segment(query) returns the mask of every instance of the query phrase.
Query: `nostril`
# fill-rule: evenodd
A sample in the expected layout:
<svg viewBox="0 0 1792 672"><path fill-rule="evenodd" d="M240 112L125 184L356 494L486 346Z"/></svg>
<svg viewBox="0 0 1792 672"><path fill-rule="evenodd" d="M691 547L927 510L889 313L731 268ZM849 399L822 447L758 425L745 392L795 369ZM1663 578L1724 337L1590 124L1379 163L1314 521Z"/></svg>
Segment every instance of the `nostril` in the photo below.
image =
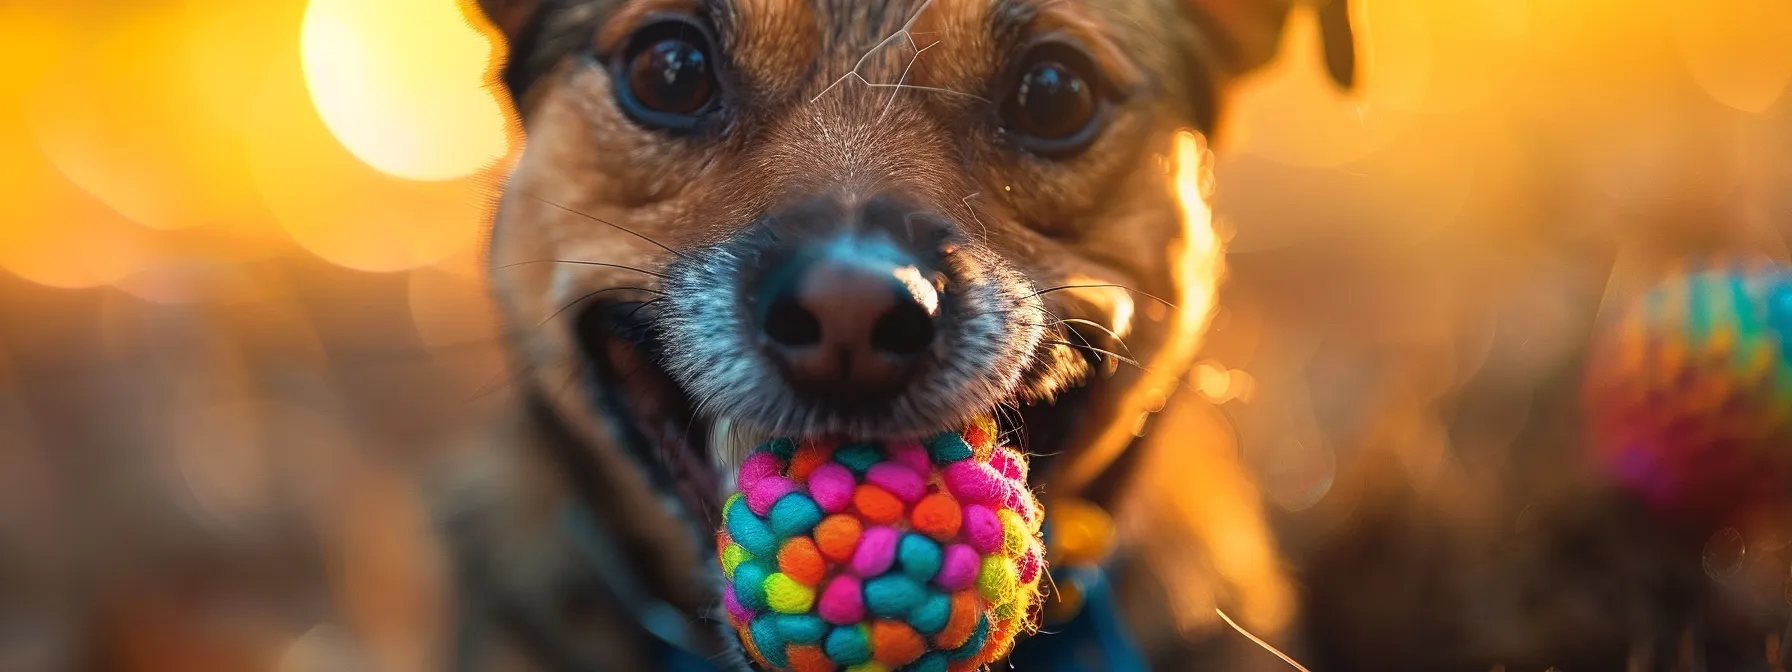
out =
<svg viewBox="0 0 1792 672"><path fill-rule="evenodd" d="M871 336L871 344L876 350L899 355L913 355L924 351L934 339L935 331L932 317L920 304L910 301L900 301L875 323Z"/></svg>
<svg viewBox="0 0 1792 672"><path fill-rule="evenodd" d="M775 342L786 347L803 347L816 345L821 341L822 327L815 315L803 307L793 298L787 296L775 299L766 313L763 329L764 333Z"/></svg>

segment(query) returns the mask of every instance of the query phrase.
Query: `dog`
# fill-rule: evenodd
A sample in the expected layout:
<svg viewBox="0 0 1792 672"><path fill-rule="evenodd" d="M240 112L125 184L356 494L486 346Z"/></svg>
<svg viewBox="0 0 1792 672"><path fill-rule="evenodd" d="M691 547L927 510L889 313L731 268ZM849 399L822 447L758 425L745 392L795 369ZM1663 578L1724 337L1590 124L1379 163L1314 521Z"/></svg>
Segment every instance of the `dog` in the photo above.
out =
<svg viewBox="0 0 1792 672"><path fill-rule="evenodd" d="M990 413L1034 458L1034 485L1047 499L1076 496L1110 507L1158 487L1136 477L1147 448L1184 449L1171 437L1146 444L1143 419L1195 403L1173 393L1206 317L1174 299L1211 295L1213 278L1187 274L1190 228L1166 165L1184 128L1212 134L1231 83L1275 54L1291 0L481 0L475 10L510 46L498 73L528 142L503 186L489 242L489 275L517 378L510 412L453 455L432 490L461 586L455 658L460 669L664 669L675 653L724 669L751 669L720 611L712 546L728 462L768 436L916 437ZM1160 624L1164 591L1147 572L1121 582L1147 650L1168 668L1180 637ZM1325 6L1331 72L1346 85L1353 67L1343 0ZM1244 479L1235 465L1213 459L1214 479ZM1245 546L1273 549L1260 525ZM1248 489L1229 488L1214 497L1246 498Z"/></svg>

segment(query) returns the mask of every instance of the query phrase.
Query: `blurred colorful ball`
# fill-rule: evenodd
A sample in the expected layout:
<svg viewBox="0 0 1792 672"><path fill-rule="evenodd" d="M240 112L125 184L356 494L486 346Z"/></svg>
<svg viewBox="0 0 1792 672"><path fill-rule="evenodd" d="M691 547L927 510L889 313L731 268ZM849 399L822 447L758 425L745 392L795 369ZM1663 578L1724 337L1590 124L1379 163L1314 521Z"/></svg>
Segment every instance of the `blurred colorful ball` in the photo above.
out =
<svg viewBox="0 0 1792 672"><path fill-rule="evenodd" d="M834 444L826 441L775 439L759 447L741 465L737 477L740 492L727 501L717 546L728 587L723 603L748 652L765 668L781 670L906 670L943 672L978 669L1007 655L1017 635L1030 627L1038 609L1045 566L1040 532L1042 510L1026 484L1026 458L1010 448L996 446L994 424L984 420L961 432L944 432L925 441Z"/></svg>
<svg viewBox="0 0 1792 672"><path fill-rule="evenodd" d="M1792 352L1792 270L1781 268L1733 268L1680 275L1660 283L1626 306L1616 322L1596 337L1583 390L1598 461L1606 473L1657 511L1689 521L1708 523L1746 517L1786 500L1792 474Z"/></svg>

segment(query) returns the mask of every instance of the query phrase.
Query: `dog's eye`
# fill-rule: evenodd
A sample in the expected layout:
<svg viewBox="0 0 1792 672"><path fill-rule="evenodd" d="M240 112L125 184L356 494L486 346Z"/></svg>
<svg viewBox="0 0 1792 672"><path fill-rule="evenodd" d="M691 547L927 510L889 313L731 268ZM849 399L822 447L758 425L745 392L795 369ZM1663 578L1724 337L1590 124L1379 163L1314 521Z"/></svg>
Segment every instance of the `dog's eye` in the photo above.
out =
<svg viewBox="0 0 1792 672"><path fill-rule="evenodd" d="M1002 114L1007 130L1016 137L1026 149L1046 156L1063 156L1075 153L1088 145L1099 131L1103 100L1103 82L1090 60L1080 49L1059 42L1048 42L1033 47L1022 61L1012 91L1003 101Z"/></svg>
<svg viewBox="0 0 1792 672"><path fill-rule="evenodd" d="M677 130L687 130L695 126L701 115L712 107L718 90L715 68L706 34L702 29L685 20L666 20L646 26L629 39L627 48L614 70L619 78L617 89L624 110L641 124Z"/></svg>

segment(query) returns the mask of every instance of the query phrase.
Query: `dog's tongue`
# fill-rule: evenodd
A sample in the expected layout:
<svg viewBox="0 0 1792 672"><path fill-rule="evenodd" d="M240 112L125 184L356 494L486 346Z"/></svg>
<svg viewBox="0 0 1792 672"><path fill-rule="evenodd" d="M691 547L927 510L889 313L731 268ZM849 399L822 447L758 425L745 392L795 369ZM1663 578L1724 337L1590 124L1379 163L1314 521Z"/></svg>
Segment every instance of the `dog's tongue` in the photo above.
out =
<svg viewBox="0 0 1792 672"><path fill-rule="evenodd" d="M1026 484L1027 459L1014 449L998 445L996 425L981 418L960 431L942 433L924 440L840 443L816 439L771 439L753 450L735 474L740 491L726 503L717 547L728 584L723 601L747 651L765 668L799 670L843 668L938 670L973 670L1006 656L1017 635L1033 626L1045 565L1040 533L1043 511Z"/></svg>

